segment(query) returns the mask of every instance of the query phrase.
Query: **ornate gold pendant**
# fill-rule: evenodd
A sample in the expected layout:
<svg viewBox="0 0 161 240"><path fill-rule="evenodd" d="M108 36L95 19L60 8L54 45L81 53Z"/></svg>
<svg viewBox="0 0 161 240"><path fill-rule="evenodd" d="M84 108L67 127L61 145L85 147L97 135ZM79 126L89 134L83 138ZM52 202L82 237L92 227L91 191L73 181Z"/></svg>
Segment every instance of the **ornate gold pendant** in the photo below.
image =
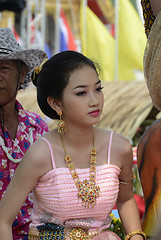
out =
<svg viewBox="0 0 161 240"><path fill-rule="evenodd" d="M96 203L96 198L99 196L100 192L100 188L99 186L95 184L95 182L88 181L86 178L85 180L82 180L84 181L80 183L80 185L78 195L78 199L81 199L82 201L82 206L84 203L85 207L89 207L91 203L92 208Z"/></svg>
<svg viewBox="0 0 161 240"><path fill-rule="evenodd" d="M85 231L79 228L76 228L72 229L72 230L69 235L69 239L74 240L87 240L87 235Z"/></svg>

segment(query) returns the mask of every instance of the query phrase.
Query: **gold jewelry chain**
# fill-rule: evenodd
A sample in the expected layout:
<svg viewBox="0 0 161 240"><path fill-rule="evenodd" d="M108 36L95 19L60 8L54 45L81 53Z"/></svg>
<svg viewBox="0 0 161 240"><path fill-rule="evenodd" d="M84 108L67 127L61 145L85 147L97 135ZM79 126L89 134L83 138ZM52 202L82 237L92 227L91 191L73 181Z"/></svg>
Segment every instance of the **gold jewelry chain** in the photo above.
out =
<svg viewBox="0 0 161 240"><path fill-rule="evenodd" d="M86 179L81 182L75 168L71 158L69 154L67 154L65 146L63 140L61 133L60 136L61 141L65 154L65 161L69 169L73 179L75 183L78 190L78 199L81 199L82 201L82 205L84 204L85 207L90 206L91 203L92 208L96 203L96 199L99 195L100 193L100 189L98 185L97 186L95 182L96 174L96 150L94 145L95 141L94 134L93 137L93 146L90 151L90 176L89 180Z"/></svg>

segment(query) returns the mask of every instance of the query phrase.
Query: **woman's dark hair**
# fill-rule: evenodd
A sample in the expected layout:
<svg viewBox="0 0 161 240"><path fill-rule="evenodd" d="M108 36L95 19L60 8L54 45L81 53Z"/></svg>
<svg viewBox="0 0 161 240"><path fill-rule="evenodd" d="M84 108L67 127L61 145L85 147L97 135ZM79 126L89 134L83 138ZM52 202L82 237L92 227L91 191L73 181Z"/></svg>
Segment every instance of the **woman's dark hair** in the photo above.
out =
<svg viewBox="0 0 161 240"><path fill-rule="evenodd" d="M67 85L72 72L76 69L81 68L85 65L87 65L94 69L98 75L98 73L96 67L93 61L92 61L79 52L71 51L65 51L59 53L55 55L51 58L43 65L42 69L38 75L36 75L35 79L33 82L34 84L37 88L37 98L39 106L43 113L47 116L53 119L59 119L59 117L57 113L51 108L47 101L47 97L50 96L61 101L63 92L64 89Z"/></svg>

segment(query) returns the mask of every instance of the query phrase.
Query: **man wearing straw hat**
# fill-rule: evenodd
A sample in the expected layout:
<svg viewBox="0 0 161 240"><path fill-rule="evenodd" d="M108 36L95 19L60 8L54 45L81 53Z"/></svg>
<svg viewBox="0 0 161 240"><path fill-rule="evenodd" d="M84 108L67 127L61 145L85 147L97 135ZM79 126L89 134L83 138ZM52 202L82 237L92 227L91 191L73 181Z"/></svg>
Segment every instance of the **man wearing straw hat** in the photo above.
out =
<svg viewBox="0 0 161 240"><path fill-rule="evenodd" d="M145 203L145 211L144 216L142 222L142 226L145 233L146 233L147 239L156 240L161 240L161 228L160 224L161 220L161 118L160 120L155 121L144 134L140 140L137 151L137 156L139 173L143 190ZM144 73L148 89L153 103L156 108L161 112L161 11L161 0L151 0L152 9L156 15L155 19L149 28L148 38L144 54Z"/></svg>
<svg viewBox="0 0 161 240"><path fill-rule="evenodd" d="M30 80L30 77L34 68L40 65L47 56L45 52L40 50L23 50L17 42L12 32L9 28L0 28L0 201L15 171L25 152L38 137L48 130L47 124L36 114L25 111L21 105L16 99L18 90L27 86ZM30 216L32 205L32 196L30 193L21 210L15 220L13 226L13 232L14 240L27 239L28 227L30 220Z"/></svg>

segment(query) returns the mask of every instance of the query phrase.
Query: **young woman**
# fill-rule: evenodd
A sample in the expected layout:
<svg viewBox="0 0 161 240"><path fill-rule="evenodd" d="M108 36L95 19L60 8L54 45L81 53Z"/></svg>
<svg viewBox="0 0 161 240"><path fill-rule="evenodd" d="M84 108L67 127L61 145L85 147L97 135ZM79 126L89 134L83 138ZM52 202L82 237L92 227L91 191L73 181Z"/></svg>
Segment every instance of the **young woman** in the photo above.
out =
<svg viewBox="0 0 161 240"><path fill-rule="evenodd" d="M49 117L53 119L60 119L58 123L58 129L53 130L43 135L41 139L37 140L26 153L15 174L0 204L0 240L12 240L11 226L14 219L29 192L33 189L34 197L34 205L32 215L32 222L30 225L29 239L92 239L97 240L120 239L117 235L108 231L111 222L110 215L112 209L116 202L118 209L125 231L127 234L126 239L139 240L145 239L145 236L141 229L140 220L136 203L134 198L132 184L133 175L132 172L132 153L131 146L128 140L121 136L107 130L100 129L94 126L99 121L103 106L103 96L102 87L95 64L90 60L78 52L68 51L64 51L54 56L45 63L43 67L35 70L34 79L34 83L37 87L37 96L39 105L42 111Z"/></svg>

